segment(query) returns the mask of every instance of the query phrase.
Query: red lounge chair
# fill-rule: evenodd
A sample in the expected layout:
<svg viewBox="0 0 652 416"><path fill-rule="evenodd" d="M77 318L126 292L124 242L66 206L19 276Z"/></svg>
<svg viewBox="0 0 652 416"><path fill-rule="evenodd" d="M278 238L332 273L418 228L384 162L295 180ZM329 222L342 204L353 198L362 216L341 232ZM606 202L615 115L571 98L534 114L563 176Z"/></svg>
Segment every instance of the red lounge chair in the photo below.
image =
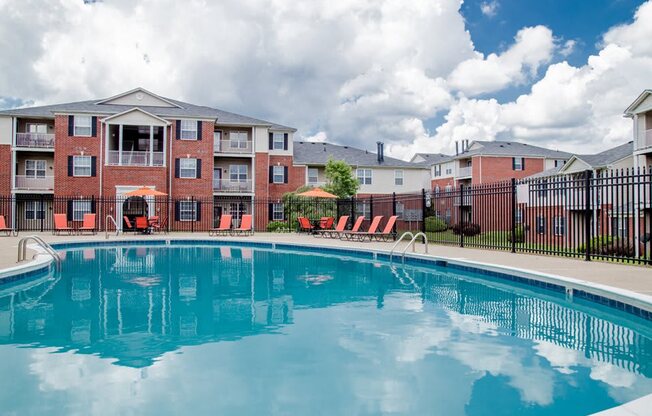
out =
<svg viewBox="0 0 652 416"><path fill-rule="evenodd" d="M141 216L135 218L135 226L136 230L146 233L149 232L149 223L147 217Z"/></svg>
<svg viewBox="0 0 652 416"><path fill-rule="evenodd" d="M329 230L333 227L334 221L334 217L323 217L320 219L320 223L319 225L321 230Z"/></svg>
<svg viewBox="0 0 652 416"><path fill-rule="evenodd" d="M316 230L314 234L315 237L319 236L328 237L335 237L339 236L339 233L343 232L348 222L349 216L345 215L346 216L341 216L339 220L335 229L328 229Z"/></svg>
<svg viewBox="0 0 652 416"><path fill-rule="evenodd" d="M123 216L123 219L127 229L122 231L136 231L136 229L127 216Z"/></svg>
<svg viewBox="0 0 652 416"><path fill-rule="evenodd" d="M369 238L375 238L379 241L389 241L395 238L395 233L393 232L393 228L398 217L395 215L390 217L382 232L375 234Z"/></svg>
<svg viewBox="0 0 652 416"><path fill-rule="evenodd" d="M90 213L85 213L83 219L83 223L81 227L77 230L81 233L85 232L89 232L92 234L96 234L97 232L96 221L96 214Z"/></svg>
<svg viewBox="0 0 652 416"><path fill-rule="evenodd" d="M359 232L359 230L365 218L364 216L359 216L353 226L351 230L347 230L339 232L335 231L330 235L334 238L338 238L342 239L346 234Z"/></svg>
<svg viewBox="0 0 652 416"><path fill-rule="evenodd" d="M53 214L54 222L54 227L53 234L58 235L62 235L60 234L65 232L70 235L74 232L73 228L68 226L67 218L67 214Z"/></svg>
<svg viewBox="0 0 652 416"><path fill-rule="evenodd" d="M370 224L369 229L365 232L352 232L344 233L343 236L350 240L354 240L363 241L369 236L370 241L376 233L381 221L382 221L383 216L375 216Z"/></svg>
<svg viewBox="0 0 652 416"><path fill-rule="evenodd" d="M303 217L297 217L300 227L299 231L301 232L301 231L305 232L312 233L314 228L308 219L309 218Z"/></svg>
<svg viewBox="0 0 652 416"><path fill-rule="evenodd" d="M240 227L233 229L232 233L236 235L253 235L252 220L252 215L248 214L242 216Z"/></svg>
<svg viewBox="0 0 652 416"><path fill-rule="evenodd" d="M152 232L163 232L167 233L166 224L167 226L167 220L160 221L160 217L158 216L154 216L149 219L150 224L150 228Z"/></svg>
<svg viewBox="0 0 652 416"><path fill-rule="evenodd" d="M209 230L209 236L216 236L220 234L226 234L231 231L231 227L232 215L231 215L226 214L221 216L220 221L219 227Z"/></svg>
<svg viewBox="0 0 652 416"><path fill-rule="evenodd" d="M7 236L11 236L11 234L17 235L18 233L14 229L7 227L6 222L4 215L0 215L0 233L4 233Z"/></svg>

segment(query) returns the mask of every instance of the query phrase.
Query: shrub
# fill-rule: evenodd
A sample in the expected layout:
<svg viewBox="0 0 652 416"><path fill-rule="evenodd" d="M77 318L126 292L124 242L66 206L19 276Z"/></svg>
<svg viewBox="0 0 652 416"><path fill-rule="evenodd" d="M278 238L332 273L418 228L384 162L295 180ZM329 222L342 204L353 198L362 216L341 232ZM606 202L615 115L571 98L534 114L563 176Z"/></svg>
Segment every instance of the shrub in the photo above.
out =
<svg viewBox="0 0 652 416"><path fill-rule="evenodd" d="M525 240L525 230L523 226L524 225L517 225L515 229L514 239L516 243L523 243Z"/></svg>
<svg viewBox="0 0 652 416"><path fill-rule="evenodd" d="M481 233L480 225L475 223L466 223L462 224L458 223L451 227L454 234L457 235L462 234L465 236L469 237L477 235Z"/></svg>
<svg viewBox="0 0 652 416"><path fill-rule="evenodd" d="M430 216L425 218L425 228L427 232L438 232L447 231L448 227L447 223L442 219L438 217L434 216Z"/></svg>
<svg viewBox="0 0 652 416"><path fill-rule="evenodd" d="M276 232L280 230L283 231L287 230L287 223L283 221L272 221L268 223L267 227L267 231L270 232Z"/></svg>
<svg viewBox="0 0 652 416"><path fill-rule="evenodd" d="M630 241L612 236L597 236L590 240L591 244L590 250L590 254L622 257L633 257L635 254L635 250L634 246ZM581 253L585 253L586 249L585 244L582 244L577 247L577 251Z"/></svg>

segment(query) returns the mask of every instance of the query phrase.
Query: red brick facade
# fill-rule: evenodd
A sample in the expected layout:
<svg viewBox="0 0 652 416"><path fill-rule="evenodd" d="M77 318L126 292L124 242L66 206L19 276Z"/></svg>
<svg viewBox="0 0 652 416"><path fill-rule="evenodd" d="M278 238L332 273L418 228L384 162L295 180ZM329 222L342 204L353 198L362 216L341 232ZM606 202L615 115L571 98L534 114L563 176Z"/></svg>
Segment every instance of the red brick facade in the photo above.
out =
<svg viewBox="0 0 652 416"><path fill-rule="evenodd" d="M11 145L0 145L0 195L10 195L11 191L11 171L12 173L11 164Z"/></svg>
<svg viewBox="0 0 652 416"><path fill-rule="evenodd" d="M173 126L169 141L172 151L172 166L167 167L172 170L172 187L171 194L172 198L184 198L189 196L193 196L199 198L208 198L213 195L212 182L212 175L214 163L213 148L213 137L214 123L205 121L202 124L202 133L201 140L192 141L186 140L178 140L176 137L176 130ZM195 179L184 179L175 177L175 164L177 159L189 157L196 158L201 160L201 176Z"/></svg>
<svg viewBox="0 0 652 416"><path fill-rule="evenodd" d="M524 170L513 170L513 157L507 157L476 156L472 158L472 184L489 183L507 180L513 178L520 179L544 171L544 160L540 158L525 158Z"/></svg>
<svg viewBox="0 0 652 416"><path fill-rule="evenodd" d="M268 197L271 199L280 199L284 193L291 192L304 185L306 181L305 167L301 166L293 166L293 160L292 156L277 156L269 155L269 166L276 166L278 165L287 167L287 174L286 183L280 184L271 183L269 179L269 168L266 169L267 173L268 189Z"/></svg>

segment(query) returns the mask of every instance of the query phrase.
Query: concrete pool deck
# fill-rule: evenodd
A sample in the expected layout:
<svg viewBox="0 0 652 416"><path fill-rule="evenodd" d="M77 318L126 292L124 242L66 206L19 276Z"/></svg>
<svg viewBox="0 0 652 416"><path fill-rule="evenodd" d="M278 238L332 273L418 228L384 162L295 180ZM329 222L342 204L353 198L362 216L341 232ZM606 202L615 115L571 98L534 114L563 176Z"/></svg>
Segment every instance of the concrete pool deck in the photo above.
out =
<svg viewBox="0 0 652 416"><path fill-rule="evenodd" d="M502 251L485 250L429 244L429 254L438 257L477 262L528 270L567 277L635 292L652 297L652 267L594 261L588 262L578 259L550 256L518 254ZM210 237L205 233L172 233L155 235L125 234L118 236L110 235L108 241L143 241L161 239L215 239L239 241L251 241L317 245L332 247L362 248L376 250L390 250L395 242L355 242L317 238L307 235L292 233L258 233L250 237ZM20 238L30 235L38 235L48 243L76 241L107 241L104 232L93 236L54 236L50 233L24 233L17 237L8 237L0 238L0 270L16 266L17 247ZM421 244L417 244L415 253L423 253L425 247ZM407 243L401 243L399 253ZM33 256L28 253L28 259Z"/></svg>

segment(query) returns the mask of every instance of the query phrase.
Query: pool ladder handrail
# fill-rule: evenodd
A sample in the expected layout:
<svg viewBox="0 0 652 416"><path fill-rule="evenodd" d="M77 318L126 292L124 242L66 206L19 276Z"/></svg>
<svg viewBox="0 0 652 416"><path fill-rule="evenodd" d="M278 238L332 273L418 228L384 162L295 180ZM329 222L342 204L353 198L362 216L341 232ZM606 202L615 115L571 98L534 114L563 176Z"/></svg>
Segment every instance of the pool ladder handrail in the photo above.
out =
<svg viewBox="0 0 652 416"><path fill-rule="evenodd" d="M61 256L46 242L40 237L36 235L31 235L22 238L18 244L18 251L17 262L25 261L26 257L27 241L32 240L38 244L42 248L46 251L46 253L51 255L58 265L61 261Z"/></svg>
<svg viewBox="0 0 652 416"><path fill-rule="evenodd" d="M401 236L395 243L390 251L390 262L394 261L393 260L393 255L395 250L398 245L407 235L412 237L410 241L402 252L401 254L403 263L405 258L405 254L410 247L412 247L412 252L415 253L415 243L417 238L421 236L424 240L425 254L428 254L428 240L426 234L422 232L419 232L415 234L409 231L405 231Z"/></svg>
<svg viewBox="0 0 652 416"><path fill-rule="evenodd" d="M108 232L109 218L113 223L114 225L116 230L116 234L114 235L118 236L120 231L120 230L117 223L115 219L112 215L111 216L110 214L106 216L105 221L105 239L109 239L109 230Z"/></svg>

